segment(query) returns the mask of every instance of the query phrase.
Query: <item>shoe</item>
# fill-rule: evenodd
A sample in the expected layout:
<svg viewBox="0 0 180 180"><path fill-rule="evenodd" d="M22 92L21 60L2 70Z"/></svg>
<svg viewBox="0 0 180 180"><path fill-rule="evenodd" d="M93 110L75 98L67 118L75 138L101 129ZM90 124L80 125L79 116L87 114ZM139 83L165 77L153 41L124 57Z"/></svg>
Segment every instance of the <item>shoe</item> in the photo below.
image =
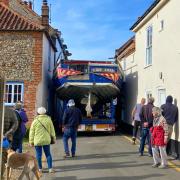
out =
<svg viewBox="0 0 180 180"><path fill-rule="evenodd" d="M132 144L135 145L136 138L134 137L132 137Z"/></svg>
<svg viewBox="0 0 180 180"><path fill-rule="evenodd" d="M69 153L65 153L64 158L69 158L70 156L70 154Z"/></svg>
<svg viewBox="0 0 180 180"><path fill-rule="evenodd" d="M55 173L55 170L51 168L50 170L49 168L49 173Z"/></svg>
<svg viewBox="0 0 180 180"><path fill-rule="evenodd" d="M157 168L164 169L168 168L167 167L167 165L161 165Z"/></svg>
<svg viewBox="0 0 180 180"><path fill-rule="evenodd" d="M39 172L42 173L42 169L39 169Z"/></svg>
<svg viewBox="0 0 180 180"><path fill-rule="evenodd" d="M72 154L72 157L75 157L75 154Z"/></svg>
<svg viewBox="0 0 180 180"><path fill-rule="evenodd" d="M139 156L143 156L143 153L139 153Z"/></svg>
<svg viewBox="0 0 180 180"><path fill-rule="evenodd" d="M157 168L160 164L159 163L157 164L153 164L152 166L153 168Z"/></svg>
<svg viewBox="0 0 180 180"><path fill-rule="evenodd" d="M152 157L152 154L148 154L149 157Z"/></svg>

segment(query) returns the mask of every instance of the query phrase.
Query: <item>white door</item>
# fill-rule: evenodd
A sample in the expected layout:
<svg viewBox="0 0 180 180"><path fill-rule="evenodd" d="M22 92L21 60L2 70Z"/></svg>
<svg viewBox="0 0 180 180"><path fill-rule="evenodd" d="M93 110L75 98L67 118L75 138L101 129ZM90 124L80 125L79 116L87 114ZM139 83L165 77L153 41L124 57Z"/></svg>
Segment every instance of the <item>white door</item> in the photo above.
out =
<svg viewBox="0 0 180 180"><path fill-rule="evenodd" d="M158 89L158 103L159 107L166 102L166 90L164 89Z"/></svg>

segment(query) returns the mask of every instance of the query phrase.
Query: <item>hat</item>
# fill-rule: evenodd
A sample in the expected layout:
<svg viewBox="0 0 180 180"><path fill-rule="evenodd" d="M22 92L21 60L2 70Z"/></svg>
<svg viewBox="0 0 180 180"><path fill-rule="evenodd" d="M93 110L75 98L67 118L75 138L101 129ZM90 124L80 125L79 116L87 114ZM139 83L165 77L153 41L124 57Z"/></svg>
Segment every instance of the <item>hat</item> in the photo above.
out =
<svg viewBox="0 0 180 180"><path fill-rule="evenodd" d="M68 107L75 106L75 103L73 99L71 99L67 102L69 103L66 105L70 106Z"/></svg>
<svg viewBox="0 0 180 180"><path fill-rule="evenodd" d="M23 104L19 101L17 102L16 103L14 107L17 111L18 110L22 108L23 108Z"/></svg>
<svg viewBox="0 0 180 180"><path fill-rule="evenodd" d="M40 115L42 115L46 114L46 109L44 107L40 107L37 109L37 113Z"/></svg>

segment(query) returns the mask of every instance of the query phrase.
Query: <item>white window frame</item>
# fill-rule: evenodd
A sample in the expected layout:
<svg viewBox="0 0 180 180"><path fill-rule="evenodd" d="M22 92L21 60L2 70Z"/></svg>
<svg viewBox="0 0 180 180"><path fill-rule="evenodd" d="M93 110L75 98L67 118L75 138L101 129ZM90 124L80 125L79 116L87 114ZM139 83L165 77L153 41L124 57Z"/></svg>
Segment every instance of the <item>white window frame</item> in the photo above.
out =
<svg viewBox="0 0 180 180"><path fill-rule="evenodd" d="M157 90L158 104L159 108L162 104L160 104L160 100L159 93L161 90L164 90L165 94L165 100L166 98L166 88L162 87L158 87ZM165 102L164 101L164 103L165 103Z"/></svg>
<svg viewBox="0 0 180 180"><path fill-rule="evenodd" d="M8 106L14 106L17 100L18 101L23 101L24 95L24 83L20 82L6 82L5 95L5 105ZM10 85L12 89L10 90L12 90L11 94L12 94L11 98L11 102L7 102L7 97L8 97L10 93L9 92L9 87ZM21 92L15 92L15 86L21 86ZM18 94L20 95L20 99L15 100L15 93L16 95ZM8 93L7 90L7 85L8 87Z"/></svg>
<svg viewBox="0 0 180 180"><path fill-rule="evenodd" d="M146 29L146 60L145 65L146 67L152 65L152 37L153 29L152 25L150 26Z"/></svg>

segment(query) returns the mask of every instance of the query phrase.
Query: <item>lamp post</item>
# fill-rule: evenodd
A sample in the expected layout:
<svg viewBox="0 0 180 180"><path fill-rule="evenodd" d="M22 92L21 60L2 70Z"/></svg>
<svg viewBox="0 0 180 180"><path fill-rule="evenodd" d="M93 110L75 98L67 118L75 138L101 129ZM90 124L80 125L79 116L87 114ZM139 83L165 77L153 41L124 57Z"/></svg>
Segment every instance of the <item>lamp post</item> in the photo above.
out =
<svg viewBox="0 0 180 180"><path fill-rule="evenodd" d="M2 158L2 145L3 135L4 119L4 91L5 83L5 79L2 73L0 71L0 168L1 166ZM1 168L0 169L0 178L1 176L1 172L2 174L1 169Z"/></svg>

